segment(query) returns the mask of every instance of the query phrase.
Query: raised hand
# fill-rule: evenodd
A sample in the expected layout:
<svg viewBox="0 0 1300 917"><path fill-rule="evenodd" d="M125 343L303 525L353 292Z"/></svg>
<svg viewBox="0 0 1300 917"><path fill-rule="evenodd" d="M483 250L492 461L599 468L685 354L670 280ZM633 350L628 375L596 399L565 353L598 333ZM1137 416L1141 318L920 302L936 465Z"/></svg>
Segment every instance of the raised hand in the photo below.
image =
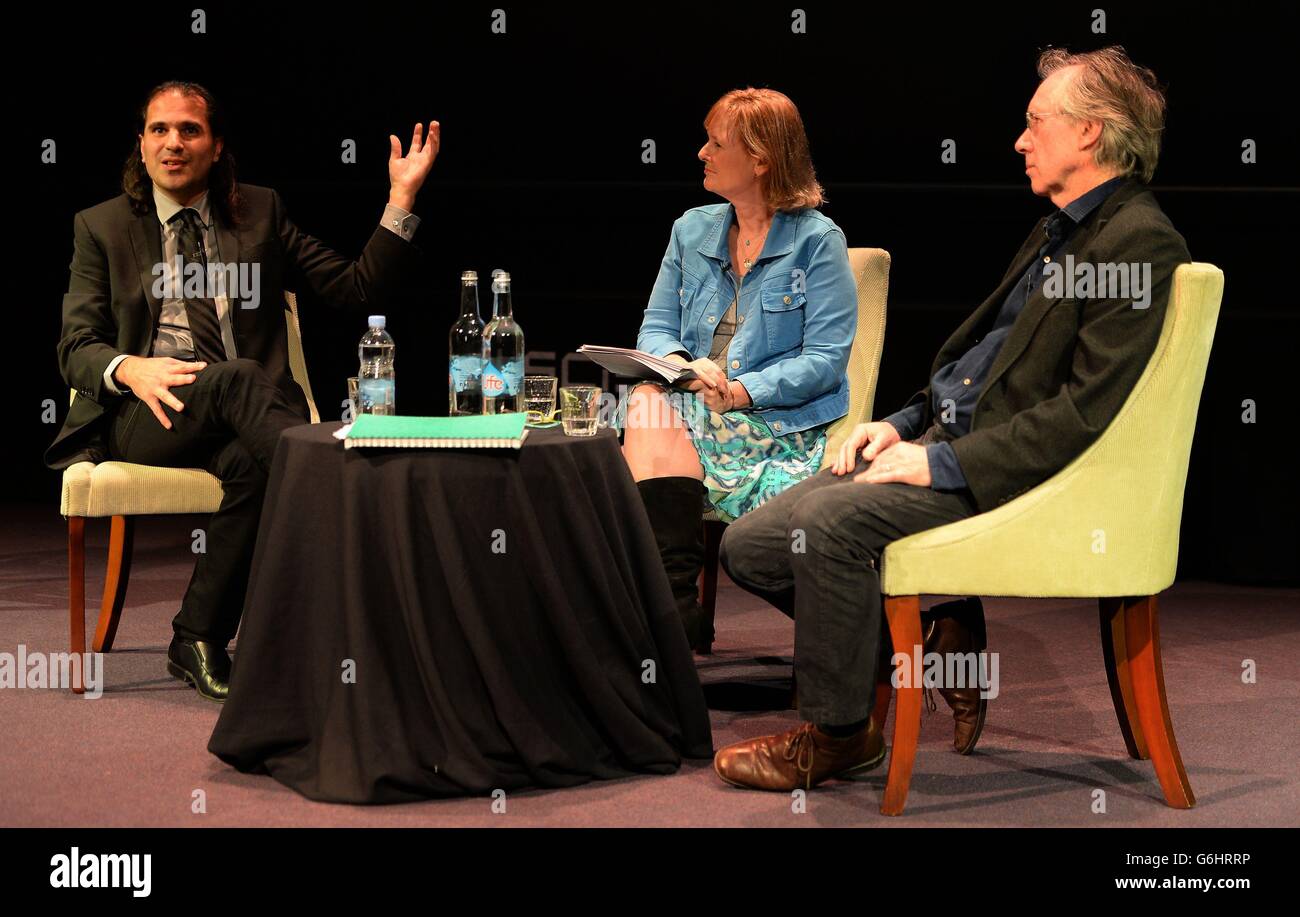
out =
<svg viewBox="0 0 1300 917"><path fill-rule="evenodd" d="M400 142L396 135L390 135L390 156L388 164L390 180L390 203L408 210L413 209L415 198L431 168L440 148L440 123L432 120L429 125L427 138L423 132L422 124L416 123L408 153L403 157Z"/></svg>

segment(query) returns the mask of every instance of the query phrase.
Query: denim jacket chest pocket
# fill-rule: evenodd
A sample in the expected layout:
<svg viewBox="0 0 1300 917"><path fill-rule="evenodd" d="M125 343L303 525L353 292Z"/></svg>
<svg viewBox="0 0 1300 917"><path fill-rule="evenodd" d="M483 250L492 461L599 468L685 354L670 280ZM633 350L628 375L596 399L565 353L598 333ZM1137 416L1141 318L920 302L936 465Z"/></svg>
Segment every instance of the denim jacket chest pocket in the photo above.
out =
<svg viewBox="0 0 1300 917"><path fill-rule="evenodd" d="M766 330L768 346L774 354L785 353L801 346L805 317L806 297L800 285L794 281L790 275L782 275L765 282L760 291L760 300L762 319Z"/></svg>
<svg viewBox="0 0 1300 917"><path fill-rule="evenodd" d="M682 343L694 352L698 345L710 339L720 317L717 313L716 303L718 292L716 285L709 281L700 281L684 273L679 293L680 303L682 309L684 338Z"/></svg>

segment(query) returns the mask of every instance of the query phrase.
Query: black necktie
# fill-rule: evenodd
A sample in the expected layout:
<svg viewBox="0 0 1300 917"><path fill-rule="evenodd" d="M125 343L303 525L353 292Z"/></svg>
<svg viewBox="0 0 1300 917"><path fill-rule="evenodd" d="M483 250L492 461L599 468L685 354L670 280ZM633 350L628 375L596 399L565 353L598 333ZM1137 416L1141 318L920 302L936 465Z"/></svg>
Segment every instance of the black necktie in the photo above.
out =
<svg viewBox="0 0 1300 917"><path fill-rule="evenodd" d="M197 360L211 363L226 360L226 355L215 303L212 298L193 298L186 296L184 300L187 319ZM207 287L207 267L203 241L203 225L197 211L191 208L185 208L168 220L175 226L178 249L185 269L191 264L197 264L202 271L204 292L211 292ZM183 285L185 278L184 274L181 279Z"/></svg>

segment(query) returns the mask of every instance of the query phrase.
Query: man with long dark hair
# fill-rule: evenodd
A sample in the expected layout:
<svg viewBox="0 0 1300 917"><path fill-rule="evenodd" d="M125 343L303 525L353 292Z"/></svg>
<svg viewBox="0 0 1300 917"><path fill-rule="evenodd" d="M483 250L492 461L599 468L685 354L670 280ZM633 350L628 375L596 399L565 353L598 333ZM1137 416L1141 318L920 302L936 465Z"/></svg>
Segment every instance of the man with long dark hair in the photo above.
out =
<svg viewBox="0 0 1300 917"><path fill-rule="evenodd" d="M420 261L411 240L419 220L410 211L440 147L440 126L431 121L426 138L418 123L406 157L396 136L390 138L390 196L381 222L355 263L297 229L275 190L239 183L226 142L222 111L210 92L198 84L172 81L153 88L140 112L139 139L124 168L122 195L75 215L74 251L58 352L63 379L78 393L65 424L45 456L50 468L110 459L153 465L205 468L222 481L223 499L207 530L207 551L200 554L174 626L175 636L168 652L168 672L193 684L201 695L219 701L227 695L230 663L226 648L238 628L269 467L281 431L307 421L306 398L289 373L284 292L307 288L333 308L363 313L391 299Z"/></svg>

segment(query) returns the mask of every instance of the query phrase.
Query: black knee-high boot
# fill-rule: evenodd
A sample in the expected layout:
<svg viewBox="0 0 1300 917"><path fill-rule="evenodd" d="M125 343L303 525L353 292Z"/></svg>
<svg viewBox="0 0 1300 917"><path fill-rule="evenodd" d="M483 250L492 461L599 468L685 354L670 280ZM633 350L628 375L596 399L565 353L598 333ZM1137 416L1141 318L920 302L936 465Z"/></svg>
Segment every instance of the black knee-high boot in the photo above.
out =
<svg viewBox="0 0 1300 917"><path fill-rule="evenodd" d="M704 553L703 506L704 486L701 481L687 477L660 477L638 482L638 487L649 518L671 587L676 607L692 649L707 652L713 638L698 599L698 580L702 569Z"/></svg>

